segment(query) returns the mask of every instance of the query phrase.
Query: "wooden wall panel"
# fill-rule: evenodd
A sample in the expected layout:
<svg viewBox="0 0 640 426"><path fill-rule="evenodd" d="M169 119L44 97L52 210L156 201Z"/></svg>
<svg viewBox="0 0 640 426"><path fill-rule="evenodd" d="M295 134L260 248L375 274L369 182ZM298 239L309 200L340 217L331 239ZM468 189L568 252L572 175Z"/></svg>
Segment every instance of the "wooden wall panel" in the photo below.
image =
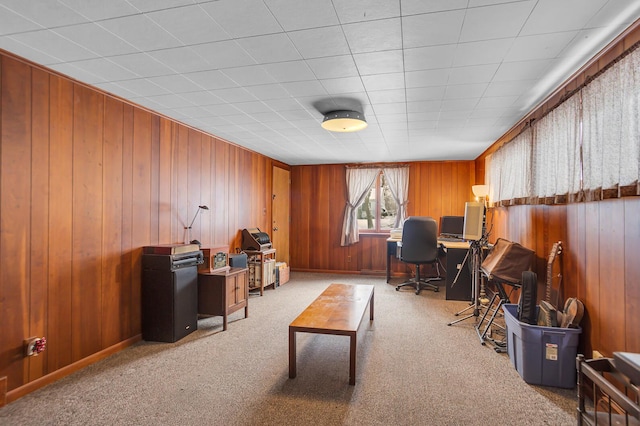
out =
<svg viewBox="0 0 640 426"><path fill-rule="evenodd" d="M200 204L210 205L210 212L201 212L194 226L194 238L202 237L203 243L240 247L240 229L254 225L268 230L271 220L271 172L273 160L202 133L10 55L0 54L0 325L0 376L7 376L8 402L31 390L30 382L45 383L140 338L141 246L184 241L184 229ZM30 336L47 337L47 350L38 357L23 358L23 341Z"/></svg>
<svg viewBox="0 0 640 426"><path fill-rule="evenodd" d="M102 275L101 279L102 287L102 316L103 332L101 338L101 347L108 347L121 341L128 336L128 327L124 322L123 308L126 306L125 299L129 295L124 292L120 265L121 259L123 188L123 130L124 126L123 107L122 103L107 97L105 103L104 124L102 198L101 202L103 215L102 256Z"/></svg>
<svg viewBox="0 0 640 426"><path fill-rule="evenodd" d="M29 337L30 269L29 245L31 240L29 221L31 214L31 113L31 71L29 67L19 62L3 57L0 79L1 101L0 135L2 142L0 149L0 228L0 298L2 332L0 336L0 376L7 376L9 389L28 379L29 372L28 365L21 356L23 339Z"/></svg>
<svg viewBox="0 0 640 426"><path fill-rule="evenodd" d="M103 106L104 96L97 92L79 85L74 85L73 156L73 191L72 210L73 220L72 243L72 306L73 316L71 349L74 362L101 350L101 287L102 267L100 259L102 247L102 174Z"/></svg>
<svg viewBox="0 0 640 426"><path fill-rule="evenodd" d="M31 189L31 239L29 243L31 252L30 259L30 278L31 282L29 314L29 335L39 337L46 336L47 312L46 298L48 283L48 259L46 255L48 241L49 181L49 74L41 70L32 70L31 147L32 154L31 163L32 176ZM45 362L44 357L34 357L29 360L29 380L35 380L45 374Z"/></svg>
<svg viewBox="0 0 640 426"><path fill-rule="evenodd" d="M383 236L361 233L360 242L348 247L341 247L340 243L346 200L345 165L322 165L318 166L295 166L291 168L292 189L291 258L291 268L302 270L355 272L383 272L386 267L386 239L388 234ZM464 202L472 200L471 188L475 165L471 160L458 162L422 162L410 163L408 214L431 216L437 219L443 215L464 215ZM395 262L393 266L395 272L406 273L406 266Z"/></svg>
<svg viewBox="0 0 640 426"><path fill-rule="evenodd" d="M49 192L51 193L49 209L49 244L47 253L49 260L48 295L47 340L47 348L45 355L47 362L47 372L51 373L72 363L71 355L72 313L71 303L72 289L71 283L72 269L71 262L73 217L72 212L72 174L73 152L72 138L73 120L73 84L67 80L56 76L50 76L50 140L55 142L55 148L49 151L50 165L56 165L49 170L50 180Z"/></svg>
<svg viewBox="0 0 640 426"><path fill-rule="evenodd" d="M640 222L638 219L638 213L640 210L640 198L624 199L624 249L625 253L624 270L624 280L625 286L624 290L625 340L625 350L629 352L640 353L640 330L638 326L638 314L640 311L640 264L637 260L640 249Z"/></svg>

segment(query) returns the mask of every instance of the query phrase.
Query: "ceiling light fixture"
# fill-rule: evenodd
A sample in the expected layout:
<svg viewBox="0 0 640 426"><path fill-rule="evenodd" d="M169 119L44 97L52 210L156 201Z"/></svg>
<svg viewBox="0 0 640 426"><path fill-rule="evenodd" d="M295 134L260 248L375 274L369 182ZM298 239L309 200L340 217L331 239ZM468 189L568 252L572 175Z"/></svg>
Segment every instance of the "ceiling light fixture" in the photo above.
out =
<svg viewBox="0 0 640 426"><path fill-rule="evenodd" d="M367 123L363 114L356 111L348 110L339 110L326 113L322 123L322 127L327 130L335 132L353 132L361 130L367 127Z"/></svg>

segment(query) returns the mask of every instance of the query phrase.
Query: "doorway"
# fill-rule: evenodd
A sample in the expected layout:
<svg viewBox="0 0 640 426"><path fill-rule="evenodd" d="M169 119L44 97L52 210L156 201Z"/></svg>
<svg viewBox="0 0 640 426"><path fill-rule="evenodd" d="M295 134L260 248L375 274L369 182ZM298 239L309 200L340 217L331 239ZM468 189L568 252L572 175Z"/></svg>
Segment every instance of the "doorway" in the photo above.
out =
<svg viewBox="0 0 640 426"><path fill-rule="evenodd" d="M276 260L280 262L285 262L289 265L289 243L290 221L290 172L280 167L274 166L272 180L272 240L273 246L276 250Z"/></svg>

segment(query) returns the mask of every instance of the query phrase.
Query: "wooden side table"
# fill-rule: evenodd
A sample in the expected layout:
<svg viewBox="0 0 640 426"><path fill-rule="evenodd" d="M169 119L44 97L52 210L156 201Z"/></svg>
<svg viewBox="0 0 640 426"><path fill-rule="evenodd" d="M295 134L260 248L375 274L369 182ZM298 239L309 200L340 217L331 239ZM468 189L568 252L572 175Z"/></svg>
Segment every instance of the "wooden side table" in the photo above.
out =
<svg viewBox="0 0 640 426"><path fill-rule="evenodd" d="M228 315L244 307L246 319L248 316L248 285L247 268L229 268L231 269L219 272L210 272L202 271L198 273L198 314L210 316L223 316L223 330L227 331L228 321Z"/></svg>

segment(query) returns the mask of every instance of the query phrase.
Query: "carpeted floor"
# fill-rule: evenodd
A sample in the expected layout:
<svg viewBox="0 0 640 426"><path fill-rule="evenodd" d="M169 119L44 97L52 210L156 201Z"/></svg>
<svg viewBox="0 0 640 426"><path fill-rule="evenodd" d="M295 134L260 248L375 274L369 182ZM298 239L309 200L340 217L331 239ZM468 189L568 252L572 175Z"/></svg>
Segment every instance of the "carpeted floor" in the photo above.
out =
<svg viewBox="0 0 640 426"><path fill-rule="evenodd" d="M466 302L446 301L444 288L439 292L424 291L417 297L412 290L395 291L396 279L388 285L383 277L301 273L291 273L291 282L249 299L249 318L243 319L243 311L232 314L227 332L222 330L222 318L214 317L199 320L197 331L174 344L142 342L22 398L0 409L0 425L397 425L575 425L576 390L527 385L512 366L507 354L496 353L491 345L480 345L473 318L451 326L446 325L457 318L453 314L468 306ZM375 285L375 320L369 324L367 312L361 326L358 342L356 386L348 385L349 342L347 337L298 333L297 378L288 379L288 324L332 282Z"/></svg>

